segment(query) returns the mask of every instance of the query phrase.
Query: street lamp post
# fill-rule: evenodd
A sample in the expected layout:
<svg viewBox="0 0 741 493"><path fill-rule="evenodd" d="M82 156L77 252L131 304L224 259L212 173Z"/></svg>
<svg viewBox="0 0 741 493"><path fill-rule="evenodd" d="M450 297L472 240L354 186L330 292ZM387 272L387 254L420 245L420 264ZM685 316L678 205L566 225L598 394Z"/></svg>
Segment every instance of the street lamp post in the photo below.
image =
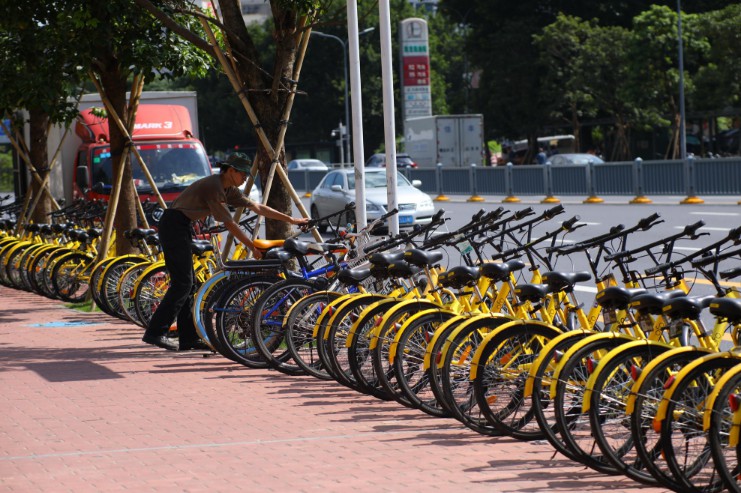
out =
<svg viewBox="0 0 741 493"><path fill-rule="evenodd" d="M344 99L345 125L346 131L344 136L340 135L344 140L344 156L347 156L347 159L352 159L351 148L350 149L351 141L350 106L348 84L348 72L347 39L346 41L337 36L317 31L312 31L311 34L326 38L332 39L337 41L341 44L343 52L344 82ZM360 32L358 36L370 33L376 28L370 27Z"/></svg>
<svg viewBox="0 0 741 493"><path fill-rule="evenodd" d="M678 44L679 92L680 120L679 124L680 150L680 157L683 161L687 158L686 141L685 116L684 73L683 47L682 32L681 7L681 0L677 0L678 28Z"/></svg>

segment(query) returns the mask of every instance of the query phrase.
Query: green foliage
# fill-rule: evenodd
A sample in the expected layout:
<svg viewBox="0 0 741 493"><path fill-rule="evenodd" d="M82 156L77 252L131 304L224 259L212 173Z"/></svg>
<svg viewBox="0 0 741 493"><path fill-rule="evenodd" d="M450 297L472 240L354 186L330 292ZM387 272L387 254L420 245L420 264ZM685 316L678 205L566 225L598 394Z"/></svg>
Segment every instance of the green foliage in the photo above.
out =
<svg viewBox="0 0 741 493"><path fill-rule="evenodd" d="M639 122L649 126L669 127L674 117L678 112L679 102L677 97L679 84L677 26L677 13L669 8L654 5L635 18L626 62L629 68L628 74L631 85L628 95L640 109L637 116ZM709 47L707 40L698 33L698 15L683 14L683 24L682 37L685 65L684 83L686 96L691 97L695 89L692 75L697 69L698 62Z"/></svg>
<svg viewBox="0 0 741 493"><path fill-rule="evenodd" d="M73 105L66 101L66 96L72 93L75 85L80 77L80 73L74 49L64 42L63 34L59 29L60 22L53 9L53 5L29 0L8 1L4 0L0 2L0 10L4 13L0 18L0 84L3 88L0 92L0 113L6 115L23 108L42 110L49 115L52 122L70 121L74 116Z"/></svg>
<svg viewBox="0 0 741 493"><path fill-rule="evenodd" d="M13 180L12 157L12 153L9 146L0 146L0 192L6 193L13 191Z"/></svg>
<svg viewBox="0 0 741 493"><path fill-rule="evenodd" d="M556 21L543 29L542 34L534 36L534 42L540 53L540 63L543 67L545 75L543 79L542 91L547 105L551 109L550 116L569 122L580 120L584 117L591 117L595 115L598 108L591 88L585 84L585 65L590 63L592 54L588 49L587 42L594 37L594 32L597 28L595 21L584 21L575 17L559 14Z"/></svg>
<svg viewBox="0 0 741 493"><path fill-rule="evenodd" d="M741 4L736 3L721 10L710 12L698 17L698 29L709 42L709 50L705 53L706 57L704 64L700 66L694 79L697 90L690 97L694 108L701 110L711 110L728 107L739 107L741 103L741 28Z"/></svg>

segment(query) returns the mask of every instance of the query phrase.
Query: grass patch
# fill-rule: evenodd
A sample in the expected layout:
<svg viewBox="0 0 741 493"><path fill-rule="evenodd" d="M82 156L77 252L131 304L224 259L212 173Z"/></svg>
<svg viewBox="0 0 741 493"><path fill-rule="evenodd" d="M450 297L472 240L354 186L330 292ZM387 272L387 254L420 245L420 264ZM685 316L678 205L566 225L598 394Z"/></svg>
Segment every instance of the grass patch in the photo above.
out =
<svg viewBox="0 0 741 493"><path fill-rule="evenodd" d="M67 308L78 310L84 312L88 312L99 311L97 306L92 299L76 303L68 303L64 305Z"/></svg>

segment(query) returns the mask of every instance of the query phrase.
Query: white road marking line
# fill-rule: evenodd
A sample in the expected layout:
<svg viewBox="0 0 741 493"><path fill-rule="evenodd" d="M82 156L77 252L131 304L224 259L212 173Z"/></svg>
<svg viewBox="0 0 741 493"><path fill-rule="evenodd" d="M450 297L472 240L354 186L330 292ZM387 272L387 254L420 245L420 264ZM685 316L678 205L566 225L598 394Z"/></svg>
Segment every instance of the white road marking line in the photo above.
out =
<svg viewBox="0 0 741 493"><path fill-rule="evenodd" d="M699 228L700 230L713 231L730 231L731 228L728 228L710 227L703 226ZM674 229L682 230L686 227L684 226L675 226Z"/></svg>

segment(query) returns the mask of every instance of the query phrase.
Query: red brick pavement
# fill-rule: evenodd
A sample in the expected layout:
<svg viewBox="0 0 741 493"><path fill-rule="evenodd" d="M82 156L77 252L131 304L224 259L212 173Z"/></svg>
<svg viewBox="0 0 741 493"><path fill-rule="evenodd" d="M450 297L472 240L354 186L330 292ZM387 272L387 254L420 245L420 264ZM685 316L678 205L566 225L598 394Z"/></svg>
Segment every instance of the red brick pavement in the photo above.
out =
<svg viewBox="0 0 741 493"><path fill-rule="evenodd" d="M87 314L68 309L60 302L0 287L0 491L5 492L285 492L366 492L440 491L445 492L571 492L576 491L653 492L625 478L603 476L553 454L547 445L480 436L451 420L440 419L356 393L334 383L245 368L219 356L205 358L197 354L177 355L140 343L141 330L100 313Z"/></svg>

